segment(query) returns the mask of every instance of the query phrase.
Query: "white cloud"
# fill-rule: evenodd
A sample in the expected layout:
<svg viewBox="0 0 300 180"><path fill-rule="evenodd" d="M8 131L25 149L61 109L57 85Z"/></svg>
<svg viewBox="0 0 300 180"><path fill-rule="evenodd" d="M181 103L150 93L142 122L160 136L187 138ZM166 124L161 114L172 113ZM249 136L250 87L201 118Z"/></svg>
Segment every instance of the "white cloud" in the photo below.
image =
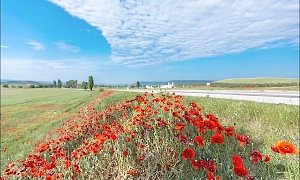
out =
<svg viewBox="0 0 300 180"><path fill-rule="evenodd" d="M140 65L161 63L169 61L176 61L227 54L237 53L254 48L270 48L280 46L298 46L299 38L299 0L282 1L278 0L253 0L249 1L231 0L224 1L220 0L186 0L182 1L166 0L142 0L138 1L132 0L51 0L54 3L62 7L69 13L85 21L101 30L103 34L111 45L112 51L112 60L117 63L129 65Z"/></svg>
<svg viewBox="0 0 300 180"><path fill-rule="evenodd" d="M3 48L9 48L9 46L5 45L1 45L0 47Z"/></svg>
<svg viewBox="0 0 300 180"><path fill-rule="evenodd" d="M74 52L79 52L80 50L80 48L76 46L74 46L70 44L68 44L62 41L58 41L60 42L56 42L55 45L60 49L65 51Z"/></svg>
<svg viewBox="0 0 300 180"><path fill-rule="evenodd" d="M39 51L44 50L45 50L45 48L43 44L37 41L33 40L28 40L27 43L28 44L35 50Z"/></svg>
<svg viewBox="0 0 300 180"><path fill-rule="evenodd" d="M14 79L18 80L22 79L33 80L49 80L59 78L66 80L72 79L76 79L80 80L85 77L88 77L89 73L93 73L103 71L107 66L111 66L106 62L108 61L103 62L99 62L99 61L91 58L85 59L40 59L12 58L14 59L3 58L1 61L1 77L4 79Z"/></svg>

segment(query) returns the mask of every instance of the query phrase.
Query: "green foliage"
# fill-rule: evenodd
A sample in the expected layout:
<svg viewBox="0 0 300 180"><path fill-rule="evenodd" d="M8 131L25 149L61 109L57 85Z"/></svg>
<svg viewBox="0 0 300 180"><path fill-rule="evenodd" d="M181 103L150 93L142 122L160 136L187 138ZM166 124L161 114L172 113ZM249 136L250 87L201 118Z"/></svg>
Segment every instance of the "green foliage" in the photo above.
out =
<svg viewBox="0 0 300 180"><path fill-rule="evenodd" d="M91 91L93 89L94 83L93 76L89 76L88 79L88 87Z"/></svg>
<svg viewBox="0 0 300 180"><path fill-rule="evenodd" d="M28 87L32 88L35 88L35 85L31 85Z"/></svg>
<svg viewBox="0 0 300 180"><path fill-rule="evenodd" d="M98 90L99 92L103 92L104 90L104 88L99 88Z"/></svg>
<svg viewBox="0 0 300 180"><path fill-rule="evenodd" d="M140 83L141 82L137 81L136 85L139 90L140 87Z"/></svg>
<svg viewBox="0 0 300 180"><path fill-rule="evenodd" d="M23 86L19 85L20 86L16 86L19 88L23 88Z"/></svg>
<svg viewBox="0 0 300 180"><path fill-rule="evenodd" d="M57 87L57 84L55 80L53 80L53 86L54 88Z"/></svg>
<svg viewBox="0 0 300 180"><path fill-rule="evenodd" d="M82 88L86 90L87 90L88 84L87 82L83 81L81 85Z"/></svg>
<svg viewBox="0 0 300 180"><path fill-rule="evenodd" d="M66 82L66 88L76 88L77 86L77 80L70 80Z"/></svg>
<svg viewBox="0 0 300 180"><path fill-rule="evenodd" d="M7 88L10 87L6 84L2 85L3 88Z"/></svg>
<svg viewBox="0 0 300 180"><path fill-rule="evenodd" d="M62 87L62 83L60 79L58 79L57 83L57 87L60 88Z"/></svg>

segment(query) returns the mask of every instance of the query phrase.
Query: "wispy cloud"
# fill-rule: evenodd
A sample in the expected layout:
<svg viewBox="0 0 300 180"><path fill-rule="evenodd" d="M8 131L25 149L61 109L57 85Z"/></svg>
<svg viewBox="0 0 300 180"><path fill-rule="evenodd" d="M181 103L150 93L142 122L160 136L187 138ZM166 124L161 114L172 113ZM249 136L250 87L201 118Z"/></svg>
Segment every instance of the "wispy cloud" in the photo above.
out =
<svg viewBox="0 0 300 180"><path fill-rule="evenodd" d="M253 0L249 1L231 0L226 1L218 0L186 0L182 1L164 0L147 0L135 1L127 0L123 1L115 0L104 0L100 1L90 0L50 0L62 7L69 13L81 19L98 28L106 38L110 44L112 49L112 60L117 63L130 65L153 64L169 61L177 61L242 52L249 49L258 48L268 48L280 46L294 46L298 44L299 40L299 0L284 1L272 0Z"/></svg>
<svg viewBox="0 0 300 180"><path fill-rule="evenodd" d="M0 47L3 48L9 48L9 46L5 45L1 45Z"/></svg>
<svg viewBox="0 0 300 180"><path fill-rule="evenodd" d="M58 41L60 42L56 42L55 45L60 49L65 51L74 52L79 52L80 50L80 48L76 46L69 44L66 43L62 41Z"/></svg>
<svg viewBox="0 0 300 180"><path fill-rule="evenodd" d="M35 40L29 40L28 39L27 44L30 45L33 49L34 50L38 51L45 50L45 47L42 43Z"/></svg>
<svg viewBox="0 0 300 180"><path fill-rule="evenodd" d="M91 58L85 59L25 59L20 58L16 59L12 59L2 58L1 61L1 77L5 79L19 79L42 80L49 80L59 78L66 80L73 79L82 80L82 78L87 77L89 73L94 73L103 71L106 67L111 65L107 61L103 62L99 62L99 61Z"/></svg>

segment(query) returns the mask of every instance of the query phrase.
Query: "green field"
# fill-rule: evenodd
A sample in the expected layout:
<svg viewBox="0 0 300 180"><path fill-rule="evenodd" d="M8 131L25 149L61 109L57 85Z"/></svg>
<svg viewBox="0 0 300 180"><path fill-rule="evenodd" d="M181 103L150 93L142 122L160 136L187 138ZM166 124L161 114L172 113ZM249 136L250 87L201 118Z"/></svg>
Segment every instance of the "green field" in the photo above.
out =
<svg viewBox="0 0 300 180"><path fill-rule="evenodd" d="M216 81L213 82L216 83L222 83L239 84L270 84L287 83L299 83L299 79L293 78L238 78L234 79L228 79Z"/></svg>
<svg viewBox="0 0 300 180"><path fill-rule="evenodd" d="M1 167L9 160L14 160L22 157L33 149L36 142L42 138L44 134L56 128L62 122L70 117L88 102L92 100L99 92L84 91L68 89L14 89L2 88L1 91Z"/></svg>
<svg viewBox="0 0 300 180"><path fill-rule="evenodd" d="M99 93L95 92L64 89L4 89L1 94L1 146L2 150L1 161L1 166L6 162L8 158L12 160L22 157L31 150L36 142L42 138L44 134L56 128L61 122L65 120L78 110ZM280 105L241 101L216 99L205 97L185 97L184 101L187 106L191 102L195 102L203 108L203 113L212 113L219 117L222 124L227 125L234 125L239 133L246 134L250 136L252 140L252 149L258 149L262 152L271 156L271 160L268 171L277 173L273 175L279 179L296 179L300 177L298 156L283 157L272 152L270 148L277 140L287 140L297 145L299 141L299 131L298 127L299 113L299 106ZM127 99L131 99L135 97L137 93L129 92L115 92L111 95L101 100L96 106L96 110L101 111L118 102ZM108 163L104 167L110 163L104 161L100 163ZM4 153L3 148L8 148Z"/></svg>

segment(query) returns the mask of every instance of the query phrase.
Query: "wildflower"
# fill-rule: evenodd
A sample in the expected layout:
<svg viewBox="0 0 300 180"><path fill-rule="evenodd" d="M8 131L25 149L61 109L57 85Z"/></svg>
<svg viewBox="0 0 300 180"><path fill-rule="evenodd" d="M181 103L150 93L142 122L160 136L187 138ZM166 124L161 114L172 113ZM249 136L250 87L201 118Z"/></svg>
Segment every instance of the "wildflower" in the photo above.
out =
<svg viewBox="0 0 300 180"><path fill-rule="evenodd" d="M182 153L181 155L183 159L187 160L188 159L194 159L195 155L195 151L191 148L186 148Z"/></svg>
<svg viewBox="0 0 300 180"><path fill-rule="evenodd" d="M223 139L222 135L218 134L214 134L213 136L212 134L211 141L212 143L219 144L223 144L224 142L224 137Z"/></svg>
<svg viewBox="0 0 300 180"><path fill-rule="evenodd" d="M181 131L185 128L185 124L180 122L176 123L175 129L179 131Z"/></svg>
<svg viewBox="0 0 300 180"><path fill-rule="evenodd" d="M192 160L191 163L194 169L197 170L198 170L200 166L199 165L198 161L196 160Z"/></svg>
<svg viewBox="0 0 300 180"><path fill-rule="evenodd" d="M243 177L247 176L248 172L248 170L242 165L240 166L235 166L234 169L234 173L238 176Z"/></svg>
<svg viewBox="0 0 300 180"><path fill-rule="evenodd" d="M124 151L123 152L123 157L127 157L128 155L128 151L126 150Z"/></svg>
<svg viewBox="0 0 300 180"><path fill-rule="evenodd" d="M297 153L297 151L296 147L292 144L286 141L279 141L275 144L276 145L271 147L273 151L281 154L293 154Z"/></svg>
<svg viewBox="0 0 300 180"><path fill-rule="evenodd" d="M45 151L49 148L49 144L43 144L39 147L38 152L41 153Z"/></svg>
<svg viewBox="0 0 300 180"><path fill-rule="evenodd" d="M192 121L193 126L198 127L200 127L202 125L203 121L201 119L197 119Z"/></svg>
<svg viewBox="0 0 300 180"><path fill-rule="evenodd" d="M216 128L216 125L213 121L207 120L205 121L204 122L205 126L209 129L212 130Z"/></svg>
<svg viewBox="0 0 300 180"><path fill-rule="evenodd" d="M133 169L129 169L127 172L127 174L132 175L137 175L139 172L137 170Z"/></svg>
<svg viewBox="0 0 300 180"><path fill-rule="evenodd" d="M203 137L199 136L195 136L195 138L194 139L198 146L202 146L203 147L204 146L203 139L204 141Z"/></svg>
<svg viewBox="0 0 300 180"><path fill-rule="evenodd" d="M255 163L261 161L263 157L263 154L256 150L252 150L250 153L250 157L251 157L253 163Z"/></svg>
<svg viewBox="0 0 300 180"><path fill-rule="evenodd" d="M211 172L215 172L217 170L217 166L213 163L210 163L206 169Z"/></svg>
<svg viewBox="0 0 300 180"><path fill-rule="evenodd" d="M78 164L75 164L74 166L74 170L76 173L80 173L81 172L80 168Z"/></svg>
<svg viewBox="0 0 300 180"><path fill-rule="evenodd" d="M264 157L264 162L269 162L270 161L270 157L268 156L264 156L265 158Z"/></svg>
<svg viewBox="0 0 300 180"><path fill-rule="evenodd" d="M246 144L250 143L250 139L249 136L241 135L236 135L236 139L239 140L241 148L242 146L243 148Z"/></svg>
<svg viewBox="0 0 300 180"><path fill-rule="evenodd" d="M232 162L234 166L241 166L243 163L243 159L238 155L234 155L232 158Z"/></svg>
<svg viewBox="0 0 300 180"><path fill-rule="evenodd" d="M234 126L230 126L226 128L225 129L225 135L232 137L234 134L234 130L235 130Z"/></svg>

